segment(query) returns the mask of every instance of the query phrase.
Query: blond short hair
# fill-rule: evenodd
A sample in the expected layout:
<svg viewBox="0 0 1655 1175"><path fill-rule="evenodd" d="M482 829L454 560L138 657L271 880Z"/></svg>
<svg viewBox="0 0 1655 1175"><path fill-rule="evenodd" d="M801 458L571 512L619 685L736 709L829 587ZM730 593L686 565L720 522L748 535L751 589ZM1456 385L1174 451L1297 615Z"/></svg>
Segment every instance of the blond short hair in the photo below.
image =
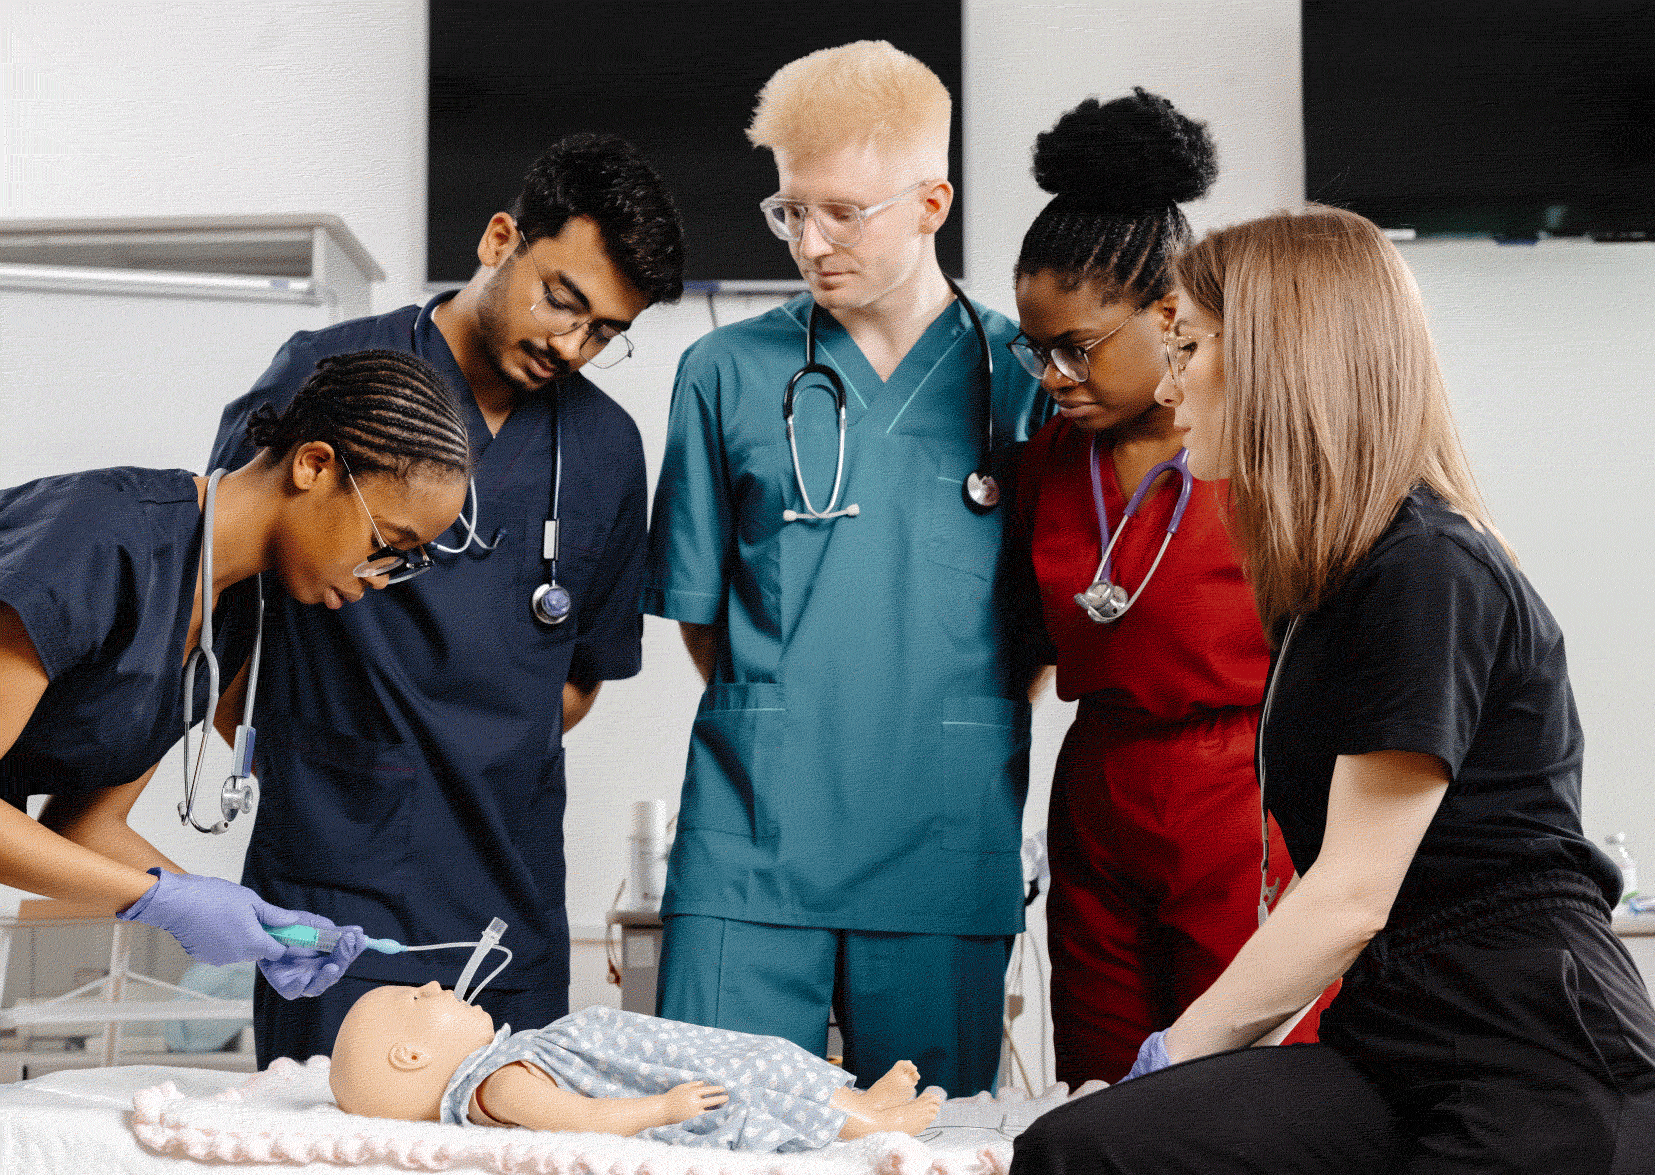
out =
<svg viewBox="0 0 1655 1175"><path fill-rule="evenodd" d="M864 143L887 155L920 155L936 178L946 178L952 100L946 87L928 66L885 41L864 40L813 52L780 68L761 89L747 136L753 145L804 157Z"/></svg>
<svg viewBox="0 0 1655 1175"><path fill-rule="evenodd" d="M1371 221L1349 211L1313 205L1302 213L1280 213L1215 231L1174 262L1175 281L1196 305L1222 322L1224 389L1222 449L1229 469L1230 521L1260 616L1272 638L1284 618L1316 610L1366 556L1414 487L1423 484L1503 544L1488 515L1457 433L1417 286L1397 249Z"/></svg>

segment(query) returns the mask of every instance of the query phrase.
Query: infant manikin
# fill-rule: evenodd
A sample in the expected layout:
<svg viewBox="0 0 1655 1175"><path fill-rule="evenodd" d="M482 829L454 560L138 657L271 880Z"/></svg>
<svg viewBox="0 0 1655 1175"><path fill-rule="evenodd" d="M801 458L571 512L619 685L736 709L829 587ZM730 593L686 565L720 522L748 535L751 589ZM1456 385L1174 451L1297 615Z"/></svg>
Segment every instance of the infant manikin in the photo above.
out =
<svg viewBox="0 0 1655 1175"><path fill-rule="evenodd" d="M935 1118L941 1104L935 1094L915 1095L919 1075L912 1063L901 1061L865 1091L855 1090L852 1075L783 1039L691 1025L604 1007L587 1008L540 1029L514 1033L506 1025L497 1034L489 1014L433 982L422 987L385 986L360 997L342 1023L332 1054L330 1085L341 1110L386 1118L636 1135L665 1142L761 1151L798 1151L883 1130L917 1134Z"/></svg>

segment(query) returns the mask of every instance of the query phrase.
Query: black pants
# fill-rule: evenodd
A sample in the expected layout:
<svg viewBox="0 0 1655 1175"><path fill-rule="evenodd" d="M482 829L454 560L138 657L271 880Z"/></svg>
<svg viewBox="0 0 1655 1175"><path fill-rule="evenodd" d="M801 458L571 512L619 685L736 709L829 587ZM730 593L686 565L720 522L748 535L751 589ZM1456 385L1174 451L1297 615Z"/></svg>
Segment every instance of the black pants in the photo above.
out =
<svg viewBox="0 0 1655 1175"><path fill-rule="evenodd" d="M1628 954L1611 932L1601 894L1581 876L1557 871L1520 878L1416 923L1377 935L1346 976L1343 991L1322 1018L1321 1044L1239 1050L1189 1062L1070 1103L1042 1117L1016 1141L1011 1175L1091 1175L1095 1173L1396 1173L1498 1172L1504 1175L1647 1175L1655 1170L1655 1010Z"/></svg>
<svg viewBox="0 0 1655 1175"><path fill-rule="evenodd" d="M254 1033L258 1068L263 1071L276 1057L289 1057L302 1062L313 1055L330 1055L339 1026L352 1005L369 990L386 984L382 981L357 978L347 974L319 996L287 1000L274 991L260 973L256 979L254 997ZM490 985L477 998L476 1003L491 1013L497 1028L509 1022L514 1028L539 1028L567 1014L567 991L500 989Z"/></svg>

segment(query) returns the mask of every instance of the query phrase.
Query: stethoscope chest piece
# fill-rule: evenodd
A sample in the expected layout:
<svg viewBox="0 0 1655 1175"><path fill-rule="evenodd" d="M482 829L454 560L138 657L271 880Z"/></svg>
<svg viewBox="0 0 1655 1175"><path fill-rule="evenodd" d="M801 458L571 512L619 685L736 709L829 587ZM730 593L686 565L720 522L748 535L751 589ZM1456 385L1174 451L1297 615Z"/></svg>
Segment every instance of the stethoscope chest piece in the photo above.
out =
<svg viewBox="0 0 1655 1175"><path fill-rule="evenodd" d="M1104 580L1093 582L1088 588L1074 596L1075 603L1095 622L1102 624L1118 620L1128 610L1131 601L1128 593L1123 586Z"/></svg>
<svg viewBox="0 0 1655 1175"><path fill-rule="evenodd" d="M997 480L991 475L973 471L963 482L963 495L966 505L978 513L986 513L994 509L1001 501L1001 492Z"/></svg>
<svg viewBox="0 0 1655 1175"><path fill-rule="evenodd" d="M256 783L252 777L241 778L233 775L225 779L221 793L221 813L226 821L233 821L238 814L251 812L255 806L257 793Z"/></svg>
<svg viewBox="0 0 1655 1175"><path fill-rule="evenodd" d="M567 619L572 610L572 601L569 592L555 581L545 582L536 588L532 596L531 605L534 617L538 622L550 626L559 625Z"/></svg>

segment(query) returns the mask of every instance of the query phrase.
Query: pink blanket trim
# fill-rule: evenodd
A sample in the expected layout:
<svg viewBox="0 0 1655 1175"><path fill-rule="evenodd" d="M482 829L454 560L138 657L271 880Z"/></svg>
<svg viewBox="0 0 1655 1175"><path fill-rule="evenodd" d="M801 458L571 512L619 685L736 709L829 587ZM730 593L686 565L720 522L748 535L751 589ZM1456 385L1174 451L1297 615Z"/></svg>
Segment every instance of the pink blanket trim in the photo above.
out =
<svg viewBox="0 0 1655 1175"><path fill-rule="evenodd" d="M130 1127L142 1145L156 1153L208 1163L295 1165L317 1162L346 1166L378 1164L413 1171L475 1170L500 1175L1007 1175L1014 1134L1070 1096L1061 1084L1034 1100L1012 1090L947 1101L934 1127L916 1138L890 1132L813 1151L782 1155L685 1147L606 1134L537 1132L524 1129L483 1129L346 1115L335 1106L327 1086L328 1058L314 1057L303 1065L282 1058L241 1086L210 1097L186 1097L172 1081L136 1093ZM1092 1092L1093 1082L1074 1095Z"/></svg>

